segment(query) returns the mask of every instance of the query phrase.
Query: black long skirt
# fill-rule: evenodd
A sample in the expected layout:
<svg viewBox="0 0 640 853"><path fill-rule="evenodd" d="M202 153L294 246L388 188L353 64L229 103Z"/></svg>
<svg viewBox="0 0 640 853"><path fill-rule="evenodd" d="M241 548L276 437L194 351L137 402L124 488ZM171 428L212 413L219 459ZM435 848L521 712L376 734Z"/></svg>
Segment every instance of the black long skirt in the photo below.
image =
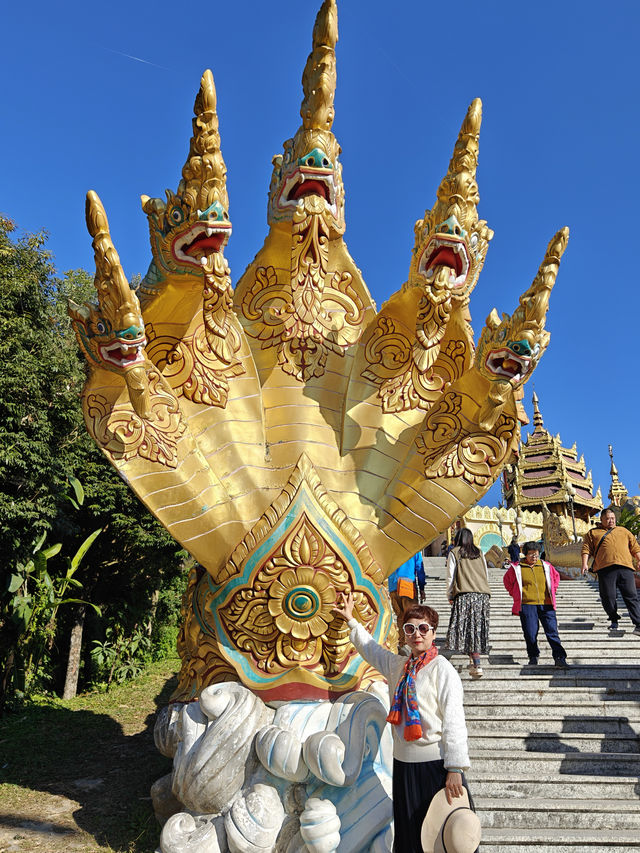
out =
<svg viewBox="0 0 640 853"><path fill-rule="evenodd" d="M447 773L443 760L415 763L407 763L394 759L393 770L394 851L394 853L423 853L420 837L422 824L431 801L437 791L445 786ZM465 778L463 773L463 784L469 794L470 806L474 808Z"/></svg>

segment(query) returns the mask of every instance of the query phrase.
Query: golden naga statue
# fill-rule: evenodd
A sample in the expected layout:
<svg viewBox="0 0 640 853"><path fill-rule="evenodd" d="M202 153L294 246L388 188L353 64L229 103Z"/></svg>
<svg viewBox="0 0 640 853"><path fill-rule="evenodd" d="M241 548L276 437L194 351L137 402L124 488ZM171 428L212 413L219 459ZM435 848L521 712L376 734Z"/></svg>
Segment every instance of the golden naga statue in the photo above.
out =
<svg viewBox="0 0 640 853"><path fill-rule="evenodd" d="M178 188L164 199L141 197L149 223L153 261L137 293L129 288L110 237L107 219L97 194L87 194L87 221L95 249L97 305L70 305L72 321L90 367L82 404L90 434L140 499L201 566L190 578L180 642L182 668L175 701L193 700L210 683L239 680L266 700L338 696L378 677L352 652L346 626L331 613L338 594L352 589L360 619L383 644L393 629L384 579L479 500L514 453L519 439L522 388L549 342L544 326L549 297L568 238L567 228L553 236L535 280L511 316L491 314L475 349L468 308L493 233L478 215L477 165L482 103L474 99L467 112L433 206L417 224L407 282L378 311L345 244L344 192L338 142L332 131L336 77L337 8L335 0L324 0L314 26L312 50L303 73L302 125L273 162L266 241L233 290L224 251L231 229L213 76L206 70L195 103L191 145Z"/></svg>

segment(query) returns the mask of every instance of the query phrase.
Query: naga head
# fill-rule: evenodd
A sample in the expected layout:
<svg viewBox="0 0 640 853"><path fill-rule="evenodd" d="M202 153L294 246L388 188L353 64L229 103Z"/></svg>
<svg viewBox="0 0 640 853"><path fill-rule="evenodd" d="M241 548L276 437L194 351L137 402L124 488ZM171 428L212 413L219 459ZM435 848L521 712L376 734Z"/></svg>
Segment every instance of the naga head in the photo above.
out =
<svg viewBox="0 0 640 853"><path fill-rule="evenodd" d="M477 210L479 195L476 177L482 109L481 99L475 99L469 107L456 142L448 171L438 189L436 203L415 226L415 242L408 284L412 286L429 287L442 280L437 271L444 266L448 271L448 285L452 298L465 301L478 280L493 233L484 220L479 220Z"/></svg>
<svg viewBox="0 0 640 853"><path fill-rule="evenodd" d="M88 229L92 237L96 266L95 284L98 302L80 305L69 300L69 312L76 337L90 364L118 373L124 374L144 364L146 360L144 349L146 341L139 302L135 292L131 289L122 269L118 254L111 240L107 217L99 197L94 191L88 191L86 202L86 219Z"/></svg>
<svg viewBox="0 0 640 853"><path fill-rule="evenodd" d="M280 222L290 222L300 200L311 195L324 200L324 208L336 234L344 234L344 191L341 165L338 161L340 146L331 130L334 118L334 99L336 84L336 66L335 47L338 37L336 0L324 0L314 25L312 49L303 72L302 83L304 95L300 111L302 124L295 136L284 143L284 154L273 157L273 169L268 202L268 221L270 226Z"/></svg>
<svg viewBox="0 0 640 853"><path fill-rule="evenodd" d="M565 227L556 233L550 242L537 274L530 288L521 296L518 307L512 315L503 314L501 320L495 308L490 314L479 341L476 353L476 365L483 376L494 382L509 383L514 389L519 387L528 379L548 345L551 336L544 328L550 294L555 282L561 258L568 243L569 229Z"/></svg>
<svg viewBox="0 0 640 853"><path fill-rule="evenodd" d="M182 177L176 194L166 189L166 200L141 196L142 206L148 217L153 258L158 276L163 277L169 272L201 279L202 267L213 266L213 257L224 249L231 233L231 225L228 214L228 197L226 187L226 167L221 153L216 106L216 95L212 73L207 69L202 76L200 88L194 104L193 133L188 157L182 171Z"/></svg>

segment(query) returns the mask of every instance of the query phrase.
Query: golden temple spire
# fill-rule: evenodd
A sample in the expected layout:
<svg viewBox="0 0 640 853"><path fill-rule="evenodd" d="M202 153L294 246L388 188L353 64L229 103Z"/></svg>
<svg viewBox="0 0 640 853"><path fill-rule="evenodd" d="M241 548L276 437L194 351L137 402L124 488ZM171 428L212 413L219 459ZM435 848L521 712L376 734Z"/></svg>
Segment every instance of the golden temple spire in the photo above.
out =
<svg viewBox="0 0 640 853"><path fill-rule="evenodd" d="M608 494L608 497L611 503L616 506L622 506L628 497L628 492L626 488L619 478L617 468L613 460L613 451L612 446L610 443L608 447L611 461L610 473L611 479L611 483Z"/></svg>
<svg viewBox="0 0 640 853"><path fill-rule="evenodd" d="M544 425L542 416L539 407L539 402L538 397L535 391L533 393L532 399L534 411L533 418L534 428L534 432L540 432L544 430Z"/></svg>
<svg viewBox="0 0 640 853"><path fill-rule="evenodd" d="M307 60L302 78L304 97L300 110L303 126L306 130L331 130L334 118L334 99L337 79L335 49L338 38L337 7L335 0L324 0L316 18L313 31L312 50Z"/></svg>

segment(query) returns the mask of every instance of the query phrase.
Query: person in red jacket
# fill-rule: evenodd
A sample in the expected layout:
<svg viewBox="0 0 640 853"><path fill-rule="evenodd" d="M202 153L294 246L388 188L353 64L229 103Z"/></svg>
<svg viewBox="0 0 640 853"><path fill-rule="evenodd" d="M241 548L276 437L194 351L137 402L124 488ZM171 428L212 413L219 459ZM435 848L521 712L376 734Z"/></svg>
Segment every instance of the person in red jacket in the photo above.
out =
<svg viewBox="0 0 640 853"><path fill-rule="evenodd" d="M566 652L560 641L555 610L556 602L556 590L560 580L558 572L549 562L540 559L539 548L535 542L526 542L523 547L523 557L520 561L511 563L503 578L504 585L513 599L512 613L519 615L525 640L530 665L537 665L540 654L537 638L541 624L551 648L556 666L567 666Z"/></svg>

